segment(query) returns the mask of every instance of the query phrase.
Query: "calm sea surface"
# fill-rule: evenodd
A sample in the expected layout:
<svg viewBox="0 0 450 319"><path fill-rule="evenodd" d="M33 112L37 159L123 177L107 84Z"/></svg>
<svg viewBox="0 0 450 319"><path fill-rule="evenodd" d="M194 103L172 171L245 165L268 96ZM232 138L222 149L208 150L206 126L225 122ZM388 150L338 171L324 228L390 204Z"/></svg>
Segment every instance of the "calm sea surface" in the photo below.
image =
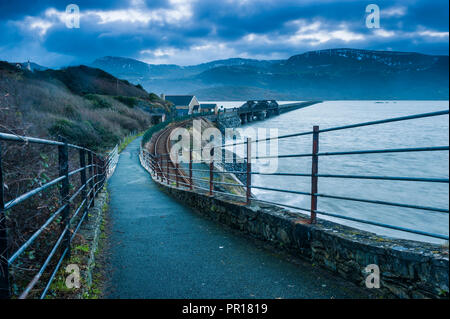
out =
<svg viewBox="0 0 450 319"><path fill-rule="evenodd" d="M355 123L448 109L449 101L330 101L303 109L290 112L262 121L257 121L244 125L243 128L277 128L280 135L312 130L313 125L319 125L321 129ZM391 148L447 146L449 142L449 116L434 117L325 133L320 134L320 152ZM449 158L448 151L418 153L324 156L319 158L319 174L344 174L449 178ZM319 193L428 206L449 209L449 185L437 183L319 178ZM449 235L449 214L341 200L318 198L318 209L327 212L435 233ZM254 175L252 183L259 186L310 192L310 177L261 176ZM319 215L318 217L377 233L395 237L441 243L437 239ZM310 197L254 189L253 193L259 198L280 203L307 208L310 206ZM283 139L278 142L279 154L311 153L312 135ZM311 161L308 157L279 159L277 172L311 173ZM270 164L258 161L253 164L253 170L262 171ZM241 106L244 102L214 102L227 107Z"/></svg>

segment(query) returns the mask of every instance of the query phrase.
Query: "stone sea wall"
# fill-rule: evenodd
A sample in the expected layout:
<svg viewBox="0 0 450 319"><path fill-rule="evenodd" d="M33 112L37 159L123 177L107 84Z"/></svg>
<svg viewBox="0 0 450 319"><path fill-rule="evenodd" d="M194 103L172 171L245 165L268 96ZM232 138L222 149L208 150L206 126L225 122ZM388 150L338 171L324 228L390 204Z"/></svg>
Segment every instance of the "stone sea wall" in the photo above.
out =
<svg viewBox="0 0 450 319"><path fill-rule="evenodd" d="M212 197L202 193L179 189L163 184L159 184L163 191L207 217L213 220L229 226L261 240L269 241L293 255L309 259L312 263L322 266L359 285L364 286L367 278L366 267L372 263L380 268L380 288L377 290L381 296L403 298L448 298L449 284L449 267L448 248L433 244L389 238L319 219L316 225L308 224L308 216L291 212L281 207L253 202L249 207L230 197L218 196Z"/></svg>

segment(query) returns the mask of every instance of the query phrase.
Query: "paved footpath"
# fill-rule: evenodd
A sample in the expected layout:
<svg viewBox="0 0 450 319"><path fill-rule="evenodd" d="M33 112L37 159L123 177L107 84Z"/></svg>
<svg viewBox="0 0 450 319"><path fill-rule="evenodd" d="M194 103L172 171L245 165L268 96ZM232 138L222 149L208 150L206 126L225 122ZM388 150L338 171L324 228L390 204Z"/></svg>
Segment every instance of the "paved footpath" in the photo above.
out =
<svg viewBox="0 0 450 319"><path fill-rule="evenodd" d="M292 263L282 256L259 247L254 241L221 225L206 219L171 198L159 190L148 174L139 164L138 154L141 138L134 140L122 153L115 172L109 181L111 233L110 235L111 271L109 287L106 295L110 298L366 298L366 290L343 281L332 274L306 262Z"/></svg>

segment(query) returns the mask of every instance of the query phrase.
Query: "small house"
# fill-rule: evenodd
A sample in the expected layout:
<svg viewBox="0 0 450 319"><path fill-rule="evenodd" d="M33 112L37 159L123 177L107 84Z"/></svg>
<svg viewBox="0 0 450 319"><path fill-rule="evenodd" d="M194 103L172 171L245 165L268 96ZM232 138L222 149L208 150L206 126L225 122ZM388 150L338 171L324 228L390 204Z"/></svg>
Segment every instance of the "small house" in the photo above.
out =
<svg viewBox="0 0 450 319"><path fill-rule="evenodd" d="M177 114L177 116L184 116L199 113L201 108L200 109L200 104L195 96L191 95L166 95L164 100L171 102L174 106L176 110Z"/></svg>

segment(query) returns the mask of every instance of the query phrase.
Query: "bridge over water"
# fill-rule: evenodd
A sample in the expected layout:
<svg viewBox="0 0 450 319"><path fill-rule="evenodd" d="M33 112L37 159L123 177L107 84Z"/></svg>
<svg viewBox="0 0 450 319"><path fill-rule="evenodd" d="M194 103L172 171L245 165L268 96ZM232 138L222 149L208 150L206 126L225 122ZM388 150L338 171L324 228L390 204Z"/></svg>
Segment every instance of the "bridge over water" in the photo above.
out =
<svg viewBox="0 0 450 319"><path fill-rule="evenodd" d="M279 104L274 100L249 100L238 108L236 108L237 113L240 118L242 124L256 120L261 120L290 111L307 107L322 102L320 101L316 101L296 102L284 104Z"/></svg>

